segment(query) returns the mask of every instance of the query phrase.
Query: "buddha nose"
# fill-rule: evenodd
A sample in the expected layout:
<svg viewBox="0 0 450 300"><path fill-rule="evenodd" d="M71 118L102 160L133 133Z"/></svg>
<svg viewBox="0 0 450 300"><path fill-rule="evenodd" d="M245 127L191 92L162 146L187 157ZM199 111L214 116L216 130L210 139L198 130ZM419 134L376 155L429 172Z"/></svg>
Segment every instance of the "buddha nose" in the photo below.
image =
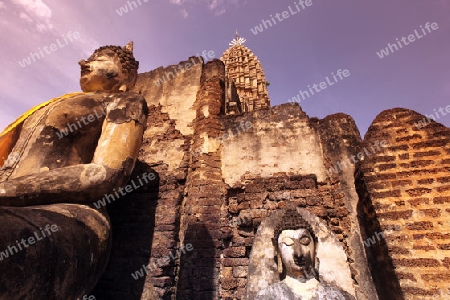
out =
<svg viewBox="0 0 450 300"><path fill-rule="evenodd" d="M303 252L302 245L299 241L296 241L294 244L294 254L298 256L302 256Z"/></svg>
<svg viewBox="0 0 450 300"><path fill-rule="evenodd" d="M88 61L86 60L80 60L78 63L82 68L87 66L88 65Z"/></svg>

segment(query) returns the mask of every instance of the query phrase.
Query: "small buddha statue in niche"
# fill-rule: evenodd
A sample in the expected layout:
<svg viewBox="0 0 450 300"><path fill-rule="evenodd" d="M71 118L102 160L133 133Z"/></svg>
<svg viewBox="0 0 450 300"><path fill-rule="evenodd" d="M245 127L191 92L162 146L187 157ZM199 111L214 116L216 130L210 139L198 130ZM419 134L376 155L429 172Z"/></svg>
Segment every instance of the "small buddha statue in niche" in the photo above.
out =
<svg viewBox="0 0 450 300"><path fill-rule="evenodd" d="M281 222L275 229L274 245L277 253L277 261L278 271L281 281L271 285L257 293L255 299L260 300L332 300L355 300L354 296L333 285L320 281L318 270L318 262L316 255L317 240L313 231L309 223L302 218L295 210L288 210Z"/></svg>

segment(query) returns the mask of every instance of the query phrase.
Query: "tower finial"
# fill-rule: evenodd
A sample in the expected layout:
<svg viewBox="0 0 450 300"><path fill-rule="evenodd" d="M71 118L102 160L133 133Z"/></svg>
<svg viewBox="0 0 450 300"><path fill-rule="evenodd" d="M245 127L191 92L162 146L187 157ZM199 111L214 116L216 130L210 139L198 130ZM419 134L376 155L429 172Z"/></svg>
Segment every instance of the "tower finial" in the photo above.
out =
<svg viewBox="0 0 450 300"><path fill-rule="evenodd" d="M241 37L240 38L238 32L236 29L235 37L236 38L232 40L229 44L230 46L234 46L241 45L246 42L246 39Z"/></svg>

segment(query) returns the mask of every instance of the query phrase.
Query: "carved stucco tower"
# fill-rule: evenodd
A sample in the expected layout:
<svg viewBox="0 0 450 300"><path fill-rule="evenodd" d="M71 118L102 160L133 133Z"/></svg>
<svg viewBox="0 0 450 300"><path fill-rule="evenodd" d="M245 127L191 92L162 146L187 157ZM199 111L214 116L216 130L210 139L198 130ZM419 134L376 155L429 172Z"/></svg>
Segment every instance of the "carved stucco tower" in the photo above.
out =
<svg viewBox="0 0 450 300"><path fill-rule="evenodd" d="M247 112L263 108L270 107L270 103L265 76L261 63L253 52L243 44L246 40L238 35L236 31L236 38L228 45L232 46L224 52L220 60L224 61L226 76L229 82L234 82L236 89L240 101L232 101L233 97L227 97L226 104L226 113L231 114L238 112Z"/></svg>

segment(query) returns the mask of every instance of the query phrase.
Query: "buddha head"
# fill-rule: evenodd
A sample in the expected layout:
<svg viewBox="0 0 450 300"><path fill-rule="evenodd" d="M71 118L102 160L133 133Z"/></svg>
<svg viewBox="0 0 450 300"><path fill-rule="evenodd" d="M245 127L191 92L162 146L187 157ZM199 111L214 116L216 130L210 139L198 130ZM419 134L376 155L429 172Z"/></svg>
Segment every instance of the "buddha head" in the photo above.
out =
<svg viewBox="0 0 450 300"><path fill-rule="evenodd" d="M99 48L86 60L82 60L78 63L81 67L81 72L80 85L83 92L93 92L98 91L111 92L128 91L133 87L136 81L139 62L134 59L133 52L133 43L131 42L124 47L116 46L104 46Z"/></svg>
<svg viewBox="0 0 450 300"><path fill-rule="evenodd" d="M278 268L281 277L289 276L302 282L306 281L313 278L318 278L318 273L316 263L316 246L317 240L309 223L302 218L293 208L286 211L282 220L275 229L275 236L274 243L277 250Z"/></svg>

